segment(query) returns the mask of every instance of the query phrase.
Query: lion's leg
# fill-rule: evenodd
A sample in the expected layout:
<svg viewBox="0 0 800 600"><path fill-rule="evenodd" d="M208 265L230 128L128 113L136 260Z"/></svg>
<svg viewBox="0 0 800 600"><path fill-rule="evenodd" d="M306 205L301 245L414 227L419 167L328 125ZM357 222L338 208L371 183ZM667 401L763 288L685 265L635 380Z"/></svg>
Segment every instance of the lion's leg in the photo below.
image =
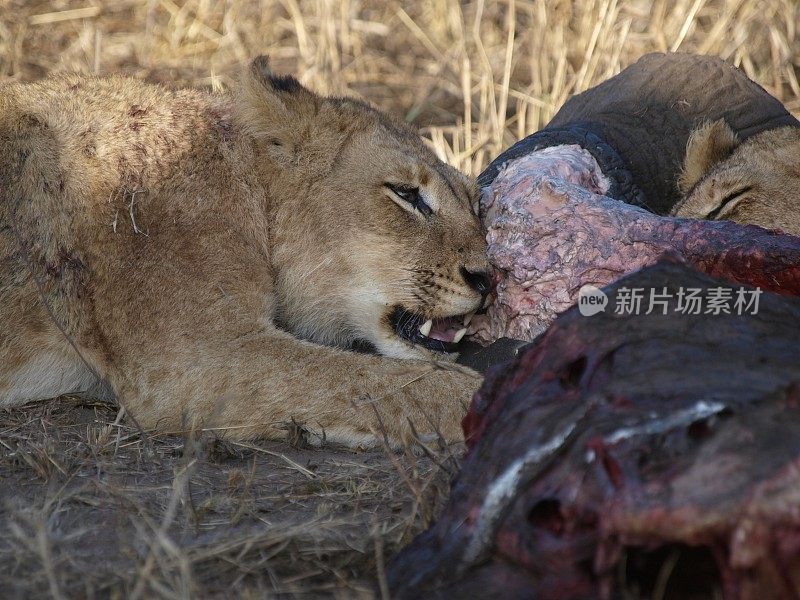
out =
<svg viewBox="0 0 800 600"><path fill-rule="evenodd" d="M41 346L27 348L20 352L10 351L0 351L0 364L4 365L0 370L0 407L9 407L35 400L47 399L69 394L83 393L100 388L95 376L77 357L71 354L71 348L62 347L54 347L45 340Z"/></svg>
<svg viewBox="0 0 800 600"><path fill-rule="evenodd" d="M304 426L316 441L328 440L349 445L373 445L380 441L375 434L384 430L391 445L397 447L412 438L414 430L423 437L441 433L449 442L462 439L460 422L472 394L480 383L480 376L461 367L389 359L310 344L275 330L227 343L203 343L169 366L170 377L156 376L148 367L128 370L135 375L118 385L120 395L142 425L163 430L178 430L197 425L216 428L226 436L234 438L286 438L286 426L294 421ZM163 373L164 366L155 359L152 367Z"/></svg>
<svg viewBox="0 0 800 600"><path fill-rule="evenodd" d="M98 383L95 374L86 366L50 317L28 270L7 231L0 235L0 407L9 407L30 401L51 398L61 395L86 391L95 388Z"/></svg>

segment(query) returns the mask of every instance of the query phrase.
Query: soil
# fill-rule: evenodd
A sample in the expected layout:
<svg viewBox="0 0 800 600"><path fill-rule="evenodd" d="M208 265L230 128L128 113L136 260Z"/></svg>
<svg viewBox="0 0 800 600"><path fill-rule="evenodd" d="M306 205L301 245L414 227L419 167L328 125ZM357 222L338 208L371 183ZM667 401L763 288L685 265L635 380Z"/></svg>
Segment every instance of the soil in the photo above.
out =
<svg viewBox="0 0 800 600"><path fill-rule="evenodd" d="M458 466L457 454L443 448L421 457L411 450L401 455L384 450L356 451L336 447L304 448L281 442L234 443L221 440L210 431L180 436L141 434L113 405L76 398L62 398L0 413L0 589L4 598L61 597L161 598L216 597L372 597L381 592L384 561L428 525L447 494L450 478Z"/></svg>

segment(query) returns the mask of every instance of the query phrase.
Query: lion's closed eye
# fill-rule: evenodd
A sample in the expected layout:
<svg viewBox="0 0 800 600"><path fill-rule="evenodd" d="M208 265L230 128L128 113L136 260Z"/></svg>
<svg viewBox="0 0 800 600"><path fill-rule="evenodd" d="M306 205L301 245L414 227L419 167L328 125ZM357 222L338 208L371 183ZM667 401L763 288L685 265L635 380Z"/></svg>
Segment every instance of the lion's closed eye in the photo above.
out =
<svg viewBox="0 0 800 600"><path fill-rule="evenodd" d="M385 186L390 192L390 198L406 210L416 211L423 216L428 217L433 214L434 210L426 201L423 197L419 187L396 183L386 183Z"/></svg>
<svg viewBox="0 0 800 600"><path fill-rule="evenodd" d="M730 213L741 201L745 199L747 194L752 191L753 186L745 186L724 196L719 204L705 216L706 219L713 220L719 219L724 213Z"/></svg>

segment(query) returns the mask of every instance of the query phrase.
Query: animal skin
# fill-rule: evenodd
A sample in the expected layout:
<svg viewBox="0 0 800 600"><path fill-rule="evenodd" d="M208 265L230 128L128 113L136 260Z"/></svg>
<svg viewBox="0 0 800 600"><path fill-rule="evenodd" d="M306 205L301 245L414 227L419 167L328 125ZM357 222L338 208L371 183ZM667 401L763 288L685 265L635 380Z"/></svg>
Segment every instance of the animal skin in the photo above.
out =
<svg viewBox="0 0 800 600"><path fill-rule="evenodd" d="M417 537L388 567L388 580L393 598L588 600L627 597L633 582L640 588L636 596L674 599L723 597L730 600L791 599L800 594L800 517L798 510L800 443L800 365L796 357L800 330L800 300L764 292L756 310L714 314L681 313L676 299L681 289L698 289L706 307L720 288L734 295L741 287L696 272L683 264L662 262L624 278L604 289L614 307L626 288L673 296L664 311L634 314L608 311L585 317L576 307L561 315L545 334L513 361L490 371L464 422L470 449L441 516L431 529ZM654 591L665 568L669 574L658 595Z"/></svg>
<svg viewBox="0 0 800 600"><path fill-rule="evenodd" d="M130 79L59 75L33 84L6 84L0 93L0 408L67 393L109 391L143 427L169 432L202 425L230 437L284 437L291 422L301 425L312 444L327 440L369 446L385 436L393 446L441 434L448 440L461 440L460 418L481 377L447 360L467 316L483 304L489 286L484 240L476 213L477 191L471 180L439 161L410 128L354 99L319 97L290 77L272 75L264 58L255 60L234 95L214 95L195 90L172 91ZM363 340L381 355L348 351Z"/></svg>
<svg viewBox="0 0 800 600"><path fill-rule="evenodd" d="M569 99L544 129L521 140L496 158L477 179L482 187L488 186L505 163L545 147L578 144L592 155L611 184L608 196L643 207L659 215L669 214L683 194L678 181L685 169L687 144L692 133L705 124L722 119L741 141L778 128L800 128L800 122L778 101L736 67L717 57L679 53L652 53L644 56L612 78Z"/></svg>

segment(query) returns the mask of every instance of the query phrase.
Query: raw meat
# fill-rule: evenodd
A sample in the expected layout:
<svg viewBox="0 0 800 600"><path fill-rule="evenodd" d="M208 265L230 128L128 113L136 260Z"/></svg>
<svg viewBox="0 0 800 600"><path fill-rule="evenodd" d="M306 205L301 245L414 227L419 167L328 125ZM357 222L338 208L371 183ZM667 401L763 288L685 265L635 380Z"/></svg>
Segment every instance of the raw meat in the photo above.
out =
<svg viewBox="0 0 800 600"><path fill-rule="evenodd" d="M665 254L674 253L695 267L712 275L786 294L800 294L800 239L759 228L722 221L703 221L657 216L643 209L603 196L610 184L591 154L577 145L544 148L510 162L482 192L481 215L486 227L489 257L496 270L496 297L486 316L474 319L469 334L474 341L487 344L502 336L530 341L546 329L556 315L573 305L583 285L605 286L622 276L653 263Z"/></svg>
<svg viewBox="0 0 800 600"><path fill-rule="evenodd" d="M634 582L640 590L634 597L755 599L798 597L800 586L800 300L764 292L755 311L745 314L682 314L675 305L647 314L618 314L608 310L588 317L573 308L560 317L537 342L512 362L493 369L464 421L471 448L440 520L402 552L390 566L388 576L393 598L584 599L627 597ZM735 294L738 289L675 262L661 262L605 288L612 306L631 288L678 296L680 289L699 288L706 303L722 290ZM770 236L763 231L746 228L741 235Z"/></svg>

